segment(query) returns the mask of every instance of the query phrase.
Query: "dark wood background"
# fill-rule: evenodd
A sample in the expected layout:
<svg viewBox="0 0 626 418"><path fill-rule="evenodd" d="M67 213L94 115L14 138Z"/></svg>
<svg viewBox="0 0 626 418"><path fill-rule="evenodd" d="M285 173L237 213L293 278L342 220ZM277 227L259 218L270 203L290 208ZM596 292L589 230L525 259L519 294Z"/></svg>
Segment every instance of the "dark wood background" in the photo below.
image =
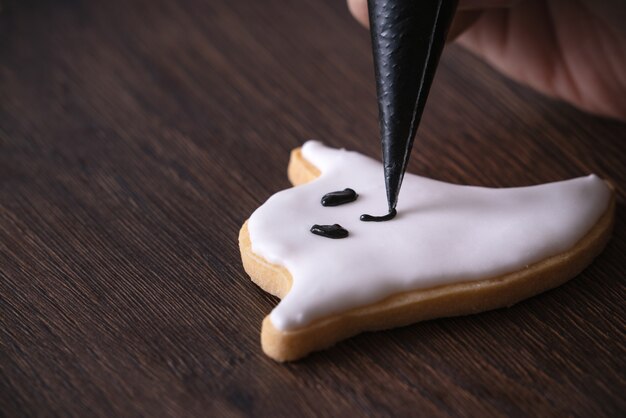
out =
<svg viewBox="0 0 626 418"><path fill-rule="evenodd" d="M447 181L489 186L518 186L569 178L595 172L618 185L618 209L615 235L603 254L585 272L566 285L510 308L468 317L432 321L395 330L362 335L293 364L276 364L261 353L259 339L260 322L278 301L251 284L240 264L236 235L244 219L271 194L288 186L286 168L289 151L311 137L378 157L377 114L368 33L351 19L343 1L115 0L3 0L0 15L0 232L1 356L0 409L5 416L107 416L346 415L545 415L610 416L626 412L625 285L626 224L624 220L626 124L590 116L508 81L455 45L446 50L421 126L410 167L413 172Z"/></svg>

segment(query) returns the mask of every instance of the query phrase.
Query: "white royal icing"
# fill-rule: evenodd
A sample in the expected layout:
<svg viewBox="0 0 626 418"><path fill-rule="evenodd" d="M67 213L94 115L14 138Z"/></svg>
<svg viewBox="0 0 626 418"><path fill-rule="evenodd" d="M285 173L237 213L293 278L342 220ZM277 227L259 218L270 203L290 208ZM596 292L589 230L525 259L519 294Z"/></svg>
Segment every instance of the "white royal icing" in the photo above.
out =
<svg viewBox="0 0 626 418"><path fill-rule="evenodd" d="M316 141L308 141L302 148L303 157L321 170L321 176L312 182L276 193L252 214L248 223L253 252L270 262L285 267L293 278L291 290L269 315L273 325L283 331L301 328L316 319L377 302L394 293L486 278L519 270L533 263L568 250L589 231L607 208L611 192L605 183L595 175L530 187L496 189L448 184L410 174L405 175L397 208L399 213L392 221L377 223L360 221L359 216L365 213L379 215L388 212L382 164L355 152L329 148ZM357 201L335 207L323 207L320 203L323 194L351 187L358 193ZM335 224L339 224L349 231L349 237L335 240L315 235L309 231L313 224Z"/></svg>

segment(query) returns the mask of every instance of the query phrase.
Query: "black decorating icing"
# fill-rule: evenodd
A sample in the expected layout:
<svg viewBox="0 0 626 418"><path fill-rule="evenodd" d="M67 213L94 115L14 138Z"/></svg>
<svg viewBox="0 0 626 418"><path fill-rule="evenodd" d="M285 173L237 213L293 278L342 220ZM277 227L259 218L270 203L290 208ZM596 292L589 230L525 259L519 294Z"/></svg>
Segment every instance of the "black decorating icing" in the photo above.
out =
<svg viewBox="0 0 626 418"><path fill-rule="evenodd" d="M347 188L342 191L337 191L328 193L323 196L321 200L321 204L326 207L331 206L337 206L355 201L359 195L351 188Z"/></svg>
<svg viewBox="0 0 626 418"><path fill-rule="evenodd" d="M322 236L328 238L337 239L346 238L349 234L349 232L338 224L330 225L320 225L316 224L311 227L310 231L314 234Z"/></svg>
<svg viewBox="0 0 626 418"><path fill-rule="evenodd" d="M366 222L380 222L387 221L392 219L396 216L397 212L395 208L392 208L388 214L381 216L374 216L366 214L361 215L360 220Z"/></svg>
<svg viewBox="0 0 626 418"><path fill-rule="evenodd" d="M372 44L379 109L379 122L383 156L384 172L388 206L390 211L396 207L400 188L410 155L414 137L422 115L426 100L445 41L458 1L454 0L368 0Z"/></svg>

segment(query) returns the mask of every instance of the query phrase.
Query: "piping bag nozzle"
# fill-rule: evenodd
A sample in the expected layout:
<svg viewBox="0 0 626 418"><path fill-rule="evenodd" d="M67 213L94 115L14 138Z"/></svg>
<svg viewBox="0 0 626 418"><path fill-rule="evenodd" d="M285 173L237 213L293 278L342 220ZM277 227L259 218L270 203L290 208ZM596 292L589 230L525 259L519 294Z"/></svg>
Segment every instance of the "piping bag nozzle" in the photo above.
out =
<svg viewBox="0 0 626 418"><path fill-rule="evenodd" d="M439 59L445 43L447 33L455 12L458 0L368 0L370 27L379 109L379 122L382 147L385 182L389 211L395 209L402 181L409 159L415 134L417 130Z"/></svg>

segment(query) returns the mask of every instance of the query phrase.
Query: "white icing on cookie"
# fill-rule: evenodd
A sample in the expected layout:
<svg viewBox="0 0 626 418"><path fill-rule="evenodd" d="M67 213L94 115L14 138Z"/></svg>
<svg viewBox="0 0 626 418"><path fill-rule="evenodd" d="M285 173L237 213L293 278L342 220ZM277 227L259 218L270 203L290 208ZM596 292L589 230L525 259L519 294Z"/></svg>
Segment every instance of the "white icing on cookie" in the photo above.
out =
<svg viewBox="0 0 626 418"><path fill-rule="evenodd" d="M588 232L608 207L611 193L606 184L595 175L530 187L499 189L454 185L409 174L405 175L398 205L398 215L394 220L380 223L363 222L358 219L361 214L386 214L387 208L382 165L376 161L357 153L329 148L316 141L309 141L302 148L303 157L321 170L321 176L313 182L276 193L252 214L248 225L253 252L270 262L285 267L294 278L291 290L272 312L270 318L276 328L284 331L300 328L317 319L376 302L394 293L492 277L522 269L531 264L569 249ZM323 194L351 187L360 195L355 202L335 207L324 207L319 203ZM309 233L312 225L338 223L349 231L349 238L334 240Z"/></svg>

